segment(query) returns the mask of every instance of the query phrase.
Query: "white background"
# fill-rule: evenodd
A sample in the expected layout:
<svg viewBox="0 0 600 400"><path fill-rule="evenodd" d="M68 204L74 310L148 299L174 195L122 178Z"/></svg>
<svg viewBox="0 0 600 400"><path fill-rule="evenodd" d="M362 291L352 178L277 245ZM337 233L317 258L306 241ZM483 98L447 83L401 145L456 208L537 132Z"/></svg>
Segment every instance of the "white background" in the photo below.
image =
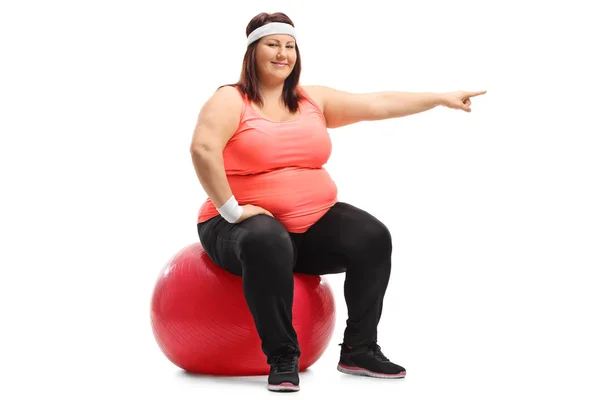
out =
<svg viewBox="0 0 600 400"><path fill-rule="evenodd" d="M245 47L245 27L259 12L286 12L296 24L303 66L301 85L324 85L351 92L488 90L488 94L473 99L472 114L440 107L405 118L359 124L330 131L335 149L327 166L339 188L340 199L366 209L386 223L394 239L393 269L380 328L380 342L385 354L408 370L406 380L390 381L344 376L335 370L346 313L342 290L343 275L328 276L336 295L338 318L333 340L325 355L301 378L300 398L318 398L327 396L417 399L598 398L599 348L600 186L597 39L600 33L590 2L476 1L279 1L244 2L156 1L6 1L0 6L1 259L0 398L97 398L194 399L226 396L267 397L266 377L226 379L188 377L166 359L156 345L149 323L150 297L160 269L175 252L198 239L195 225L198 208L205 197L190 160L189 144L199 109L218 86L238 80Z"/></svg>

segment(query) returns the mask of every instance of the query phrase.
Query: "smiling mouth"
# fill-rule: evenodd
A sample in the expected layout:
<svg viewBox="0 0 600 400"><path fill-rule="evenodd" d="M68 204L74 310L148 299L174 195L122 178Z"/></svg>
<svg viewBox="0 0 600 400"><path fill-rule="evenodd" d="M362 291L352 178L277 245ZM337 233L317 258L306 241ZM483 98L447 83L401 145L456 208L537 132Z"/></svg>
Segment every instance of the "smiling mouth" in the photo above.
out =
<svg viewBox="0 0 600 400"><path fill-rule="evenodd" d="M286 66L289 64L283 63L277 63L273 62L273 64L280 66Z"/></svg>

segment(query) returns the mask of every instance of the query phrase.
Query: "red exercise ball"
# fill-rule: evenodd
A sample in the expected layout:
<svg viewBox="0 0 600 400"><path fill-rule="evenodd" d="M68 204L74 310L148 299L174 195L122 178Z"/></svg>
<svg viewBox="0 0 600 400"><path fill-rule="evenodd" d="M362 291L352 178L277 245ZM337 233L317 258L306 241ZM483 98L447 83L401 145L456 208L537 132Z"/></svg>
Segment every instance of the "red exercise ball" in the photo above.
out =
<svg viewBox="0 0 600 400"><path fill-rule="evenodd" d="M243 295L242 278L226 271L213 264L199 242L182 249L164 266L156 282L151 301L151 324L154 336L161 350L171 362L186 371L196 373L237 376L268 375L270 367L267 363L253 319ZM297 333L301 354L299 361L301 372L316 362L324 352L332 336L335 323L335 306L333 294L330 286L324 277L301 274L294 274L293 324Z"/></svg>

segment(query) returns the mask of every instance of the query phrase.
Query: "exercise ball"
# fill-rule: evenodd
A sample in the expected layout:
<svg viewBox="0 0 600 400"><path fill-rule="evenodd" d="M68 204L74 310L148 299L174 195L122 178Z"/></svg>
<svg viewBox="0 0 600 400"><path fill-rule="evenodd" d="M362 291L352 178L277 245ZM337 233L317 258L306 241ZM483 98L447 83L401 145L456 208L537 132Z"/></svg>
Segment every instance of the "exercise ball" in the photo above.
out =
<svg viewBox="0 0 600 400"><path fill-rule="evenodd" d="M200 243L194 243L177 252L163 267L155 284L151 301L151 325L154 336L162 352L175 365L188 372L205 374L237 376L268 375L270 367L266 362L266 357L261 348L261 342L243 293L242 278L216 266L207 255ZM297 333L301 354L299 361L300 372L305 370L316 362L324 352L332 336L335 323L335 306L333 294L330 286L324 277L294 273L293 325Z"/></svg>

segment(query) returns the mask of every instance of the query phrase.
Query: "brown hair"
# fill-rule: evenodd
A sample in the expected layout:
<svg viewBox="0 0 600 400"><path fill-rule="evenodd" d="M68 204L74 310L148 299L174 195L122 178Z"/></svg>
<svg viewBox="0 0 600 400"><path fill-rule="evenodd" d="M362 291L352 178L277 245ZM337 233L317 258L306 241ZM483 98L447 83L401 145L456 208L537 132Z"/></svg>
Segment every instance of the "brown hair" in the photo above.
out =
<svg viewBox="0 0 600 400"><path fill-rule="evenodd" d="M263 100L260 94L258 84L259 79L256 67L256 48L258 43L258 39L247 48L243 61L240 77L237 83L228 85L223 85L219 87L228 86L235 86L251 101L263 106ZM301 58L297 43L295 47L297 56L296 62L294 68L291 73L286 79L284 83L283 96L284 103L291 112L297 112L299 101L305 98L298 92L298 86L301 69ZM278 12L276 13L260 13L251 19L246 28L246 36L249 36L252 31L268 23L275 22L280 22L294 25L290 18L284 13Z"/></svg>

